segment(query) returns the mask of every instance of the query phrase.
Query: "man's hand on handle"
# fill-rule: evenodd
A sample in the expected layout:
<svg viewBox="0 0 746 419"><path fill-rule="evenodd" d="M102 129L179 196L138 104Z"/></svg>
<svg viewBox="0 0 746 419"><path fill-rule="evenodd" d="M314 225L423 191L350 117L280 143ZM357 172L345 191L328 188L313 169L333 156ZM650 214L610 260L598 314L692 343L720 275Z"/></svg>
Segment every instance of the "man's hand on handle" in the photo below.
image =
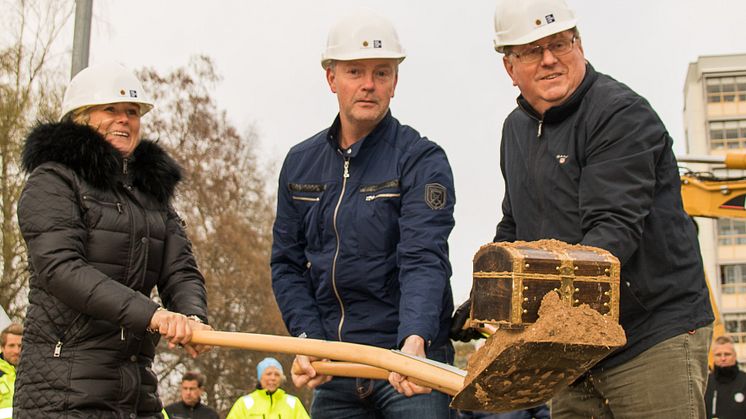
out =
<svg viewBox="0 0 746 419"><path fill-rule="evenodd" d="M391 385L400 393L408 397L410 397L416 394L426 394L432 391L430 388L417 385L409 381L407 377L395 372L391 372L388 379ZM422 337L415 335L411 335L405 339L405 340L401 350L404 353L421 357L426 357L425 350L425 342Z"/></svg>
<svg viewBox="0 0 746 419"><path fill-rule="evenodd" d="M320 358L304 356L305 355L296 355L293 364L291 375L294 385L299 388L305 386L311 388L315 388L318 386L331 380L332 376L317 374L311 364L312 361L317 361L321 360Z"/></svg>

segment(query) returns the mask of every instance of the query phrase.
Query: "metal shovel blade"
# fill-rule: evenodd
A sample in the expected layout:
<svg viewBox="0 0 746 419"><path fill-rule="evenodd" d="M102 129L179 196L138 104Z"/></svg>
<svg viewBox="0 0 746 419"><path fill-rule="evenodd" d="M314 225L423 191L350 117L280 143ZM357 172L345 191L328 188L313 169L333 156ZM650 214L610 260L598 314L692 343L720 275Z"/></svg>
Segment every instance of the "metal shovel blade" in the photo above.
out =
<svg viewBox="0 0 746 419"><path fill-rule="evenodd" d="M490 360L488 356L489 342L473 357L478 357L483 354L482 359L474 359L470 361L469 372L462 390L454 398L450 406L459 409L476 411L503 412L528 408L544 403L570 384L615 348L609 347L549 342L518 342L521 344L509 346Z"/></svg>

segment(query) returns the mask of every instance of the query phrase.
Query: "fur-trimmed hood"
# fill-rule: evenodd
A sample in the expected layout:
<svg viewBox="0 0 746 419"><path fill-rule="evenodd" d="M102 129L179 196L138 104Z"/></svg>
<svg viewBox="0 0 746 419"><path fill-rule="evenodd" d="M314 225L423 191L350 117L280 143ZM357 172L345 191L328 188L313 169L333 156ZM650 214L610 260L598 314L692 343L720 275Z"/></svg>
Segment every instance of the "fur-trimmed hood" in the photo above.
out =
<svg viewBox="0 0 746 419"><path fill-rule="evenodd" d="M88 183L97 188L104 189L114 189L122 175L123 156L97 132L87 125L81 125L70 122L38 123L27 136L22 155L22 168L30 173L37 167L46 162L54 162L67 166ZM145 193L152 195L160 202L167 203L173 196L175 187L182 178L180 166L157 144L148 140L142 140L128 161L127 169L134 186Z"/></svg>

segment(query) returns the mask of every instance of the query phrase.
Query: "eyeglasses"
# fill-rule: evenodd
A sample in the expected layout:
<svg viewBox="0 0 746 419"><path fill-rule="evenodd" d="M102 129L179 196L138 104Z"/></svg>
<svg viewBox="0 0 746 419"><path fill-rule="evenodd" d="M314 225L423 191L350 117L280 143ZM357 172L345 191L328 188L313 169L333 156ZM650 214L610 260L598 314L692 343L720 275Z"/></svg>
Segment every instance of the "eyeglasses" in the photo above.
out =
<svg viewBox="0 0 746 419"><path fill-rule="evenodd" d="M561 56L569 53L573 48L576 37L574 36L570 39L560 38L548 43L544 46L538 45L524 49L522 52L518 52L510 51L508 54L516 56L521 63L527 64L531 64L539 61L543 58L544 50L548 50L555 56Z"/></svg>

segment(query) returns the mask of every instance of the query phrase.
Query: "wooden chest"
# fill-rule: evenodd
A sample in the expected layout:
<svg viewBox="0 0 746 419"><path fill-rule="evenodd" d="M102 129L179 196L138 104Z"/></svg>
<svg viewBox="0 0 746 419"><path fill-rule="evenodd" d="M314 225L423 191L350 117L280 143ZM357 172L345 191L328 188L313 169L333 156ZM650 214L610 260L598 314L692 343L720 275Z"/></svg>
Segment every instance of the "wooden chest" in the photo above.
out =
<svg viewBox="0 0 746 419"><path fill-rule="evenodd" d="M550 290L560 293L562 302L569 306L588 305L593 309L618 321L619 313L619 297L620 263L610 252L594 247L568 244L557 240L542 240L534 242L491 243L481 247L474 257L471 315L470 326L479 328L485 325L493 325L503 328L519 328L536 321L541 300Z"/></svg>

